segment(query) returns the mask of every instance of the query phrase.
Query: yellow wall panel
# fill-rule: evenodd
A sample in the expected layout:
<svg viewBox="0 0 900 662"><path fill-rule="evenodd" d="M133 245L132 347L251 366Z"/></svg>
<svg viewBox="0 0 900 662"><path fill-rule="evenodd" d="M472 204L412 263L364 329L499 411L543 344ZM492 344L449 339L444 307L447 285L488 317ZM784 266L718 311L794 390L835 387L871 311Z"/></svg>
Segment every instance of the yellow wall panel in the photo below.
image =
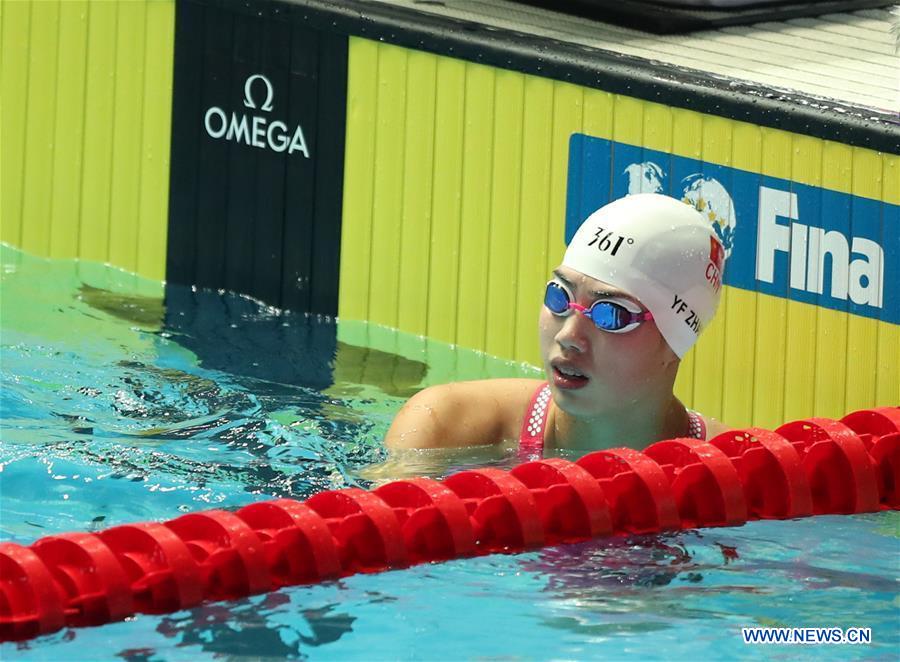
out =
<svg viewBox="0 0 900 662"><path fill-rule="evenodd" d="M142 3L124 3L119 5L115 68L114 121L112 129L112 162L122 166L113 168L111 175L109 241L109 261L130 271L137 270L137 245L140 186L143 111L144 49L146 18L146 5Z"/></svg>
<svg viewBox="0 0 900 662"><path fill-rule="evenodd" d="M671 154L673 147L673 117L670 107L653 103L645 103L643 115L643 147Z"/></svg>
<svg viewBox="0 0 900 662"><path fill-rule="evenodd" d="M847 315L842 312L817 306L816 364L814 380L814 412L819 416L839 417L847 413L844 409L846 376L847 336Z"/></svg>
<svg viewBox="0 0 900 662"><path fill-rule="evenodd" d="M371 262L372 213L374 194L374 184L376 119L374 110L378 104L379 47L375 42L358 39L349 42L345 167L345 189L343 198L340 283L339 288L339 317L361 320L368 320L369 292L369 281Z"/></svg>
<svg viewBox="0 0 900 662"><path fill-rule="evenodd" d="M169 183L172 90L173 86L174 21L175 5L170 2L149 2L147 6L144 63L145 70L141 154L143 161L140 167L141 178L138 235L137 273L155 279L165 279Z"/></svg>
<svg viewBox="0 0 900 662"><path fill-rule="evenodd" d="M615 94L593 89L585 89L584 94L584 109L583 132L590 135L608 139L612 139L615 104Z"/></svg>
<svg viewBox="0 0 900 662"><path fill-rule="evenodd" d="M463 141L463 158L462 215L460 227L460 265L458 293L457 343L465 347L485 349L486 303L492 187L492 170L494 146L495 70L484 65L467 64L467 76L465 92L465 131Z"/></svg>
<svg viewBox="0 0 900 662"><path fill-rule="evenodd" d="M400 261L399 306L397 326L419 335L425 334L427 329L427 313L432 199L432 181L444 176L444 164L433 160L434 149L436 78L436 57L422 52L412 51L408 56L407 79L406 138L405 144L403 200L402 205L400 247L402 257Z"/></svg>
<svg viewBox="0 0 900 662"><path fill-rule="evenodd" d="M495 80L494 138L493 152L489 250L488 257L488 282L485 297L487 305L485 350L493 355L510 357L514 355L516 311L516 298L514 294L519 288L517 265L518 237L520 230L522 151L523 116L525 111L524 88L524 76L516 72L499 70ZM546 151L541 158L547 159Z"/></svg>
<svg viewBox="0 0 900 662"><path fill-rule="evenodd" d="M547 274L543 267L547 262L551 172L554 158L553 132L557 123L554 117L555 99L555 84L551 81L534 77L524 77L524 107L530 111L523 114L521 185L521 206L516 269L517 289L508 290L498 283L497 290L506 292L515 302L515 315L511 328L515 341L511 357L519 361L536 361L539 356L538 323L543 287L547 279Z"/></svg>
<svg viewBox="0 0 900 662"><path fill-rule="evenodd" d="M643 117L644 103L637 99L620 95L615 95L615 99L613 123L613 137L614 141L636 145L643 145Z"/></svg>
<svg viewBox="0 0 900 662"><path fill-rule="evenodd" d="M27 114L25 128L25 141L23 196L21 233L21 248L38 255L46 255L49 249L50 209L52 186L52 163L55 121L55 105L46 101L47 90L55 89L57 78L57 51L59 27L59 2L44 2L33 5L30 32Z"/></svg>
<svg viewBox="0 0 900 662"><path fill-rule="evenodd" d="M895 406L900 400L900 326L882 322L877 325L877 360L875 368L875 403L882 406Z"/></svg>
<svg viewBox="0 0 900 662"><path fill-rule="evenodd" d="M369 284L369 320L396 328L398 319L398 287L400 251L399 241L404 180L405 117L407 96L406 79L408 51L400 47L384 45L379 54L379 71L376 116L374 184L372 212L371 268Z"/></svg>
<svg viewBox="0 0 900 662"><path fill-rule="evenodd" d="M4 3L0 28L0 47L2 82L0 101L0 124L2 164L0 171L0 240L20 246L23 198L23 180L25 153L25 119L27 112L29 63L28 50L32 3Z"/></svg>
<svg viewBox="0 0 900 662"><path fill-rule="evenodd" d="M82 164L85 82L87 55L87 25L89 9L88 1L61 2L60 15L57 92L55 102L55 119L51 205L49 256L55 258L73 258L78 256L78 236L80 220L81 194L83 175Z"/></svg>
<svg viewBox="0 0 900 662"><path fill-rule="evenodd" d="M673 137L672 150L674 154L698 160L702 158L702 140L703 116L696 112L679 108L671 108Z"/></svg>
<svg viewBox="0 0 900 662"><path fill-rule="evenodd" d="M784 420L795 420L807 417L814 411L814 398L817 322L816 307L802 302L786 301L787 332L785 338L785 354L787 358L784 368L784 411L782 416Z"/></svg>
<svg viewBox="0 0 900 662"><path fill-rule="evenodd" d="M876 402L876 375L880 365L878 359L878 320L852 315L848 315L847 323L847 378L843 411L849 412L871 406Z"/></svg>
<svg viewBox="0 0 900 662"><path fill-rule="evenodd" d="M725 331L723 366L723 384L721 412L718 416L722 422L735 427L750 426L754 420L753 411L754 391L752 387L755 371L755 334L757 299L757 293L735 288L723 287L722 309L717 313L723 320Z"/></svg>
<svg viewBox="0 0 900 662"><path fill-rule="evenodd" d="M83 159L84 172L79 245L79 256L85 259L98 262L107 262L109 254L110 199L110 184L112 169L112 135L115 88L115 71L117 40L116 36L118 13L118 3L91 3L90 8L85 113L85 127Z"/></svg>
<svg viewBox="0 0 900 662"><path fill-rule="evenodd" d="M456 314L458 302L458 284L460 265L459 241L460 237L462 175L464 125L465 118L464 97L466 78L466 65L459 60L439 58L436 69L436 88L434 159L436 174L433 183L431 228L427 310L427 336L449 343L456 342Z"/></svg>
<svg viewBox="0 0 900 662"><path fill-rule="evenodd" d="M175 6L172 1L90 2L85 0L4 2L2 21L2 214L0 239L41 256L109 262L148 277L162 279L165 271Z"/></svg>

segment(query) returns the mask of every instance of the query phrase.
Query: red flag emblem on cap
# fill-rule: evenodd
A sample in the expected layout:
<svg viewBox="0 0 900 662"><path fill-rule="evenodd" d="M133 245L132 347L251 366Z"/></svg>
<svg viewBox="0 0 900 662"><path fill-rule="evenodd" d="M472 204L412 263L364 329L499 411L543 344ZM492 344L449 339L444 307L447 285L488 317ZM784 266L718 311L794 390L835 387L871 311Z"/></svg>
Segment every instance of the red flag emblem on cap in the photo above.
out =
<svg viewBox="0 0 900 662"><path fill-rule="evenodd" d="M710 255L709 259L711 263L713 263L718 271L721 272L723 268L724 258L724 248L716 238L710 236Z"/></svg>
<svg viewBox="0 0 900 662"><path fill-rule="evenodd" d="M722 278L722 273L724 262L724 248L716 238L710 236L710 249L709 262L706 267L705 277L716 293L720 290Z"/></svg>

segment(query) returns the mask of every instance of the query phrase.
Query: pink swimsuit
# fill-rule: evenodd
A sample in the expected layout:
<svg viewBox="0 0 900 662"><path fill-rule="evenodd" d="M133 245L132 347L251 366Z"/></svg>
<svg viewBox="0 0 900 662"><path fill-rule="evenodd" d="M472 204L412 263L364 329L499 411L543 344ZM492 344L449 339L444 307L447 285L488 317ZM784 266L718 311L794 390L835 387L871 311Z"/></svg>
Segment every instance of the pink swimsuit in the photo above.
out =
<svg viewBox="0 0 900 662"><path fill-rule="evenodd" d="M536 391L531 400L528 411L523 423L519 439L519 454L520 460L525 461L540 459L543 455L544 439L551 397L551 391L548 383L544 383ZM706 426L704 421L698 413L688 409L689 425L689 437L702 440L706 438Z"/></svg>

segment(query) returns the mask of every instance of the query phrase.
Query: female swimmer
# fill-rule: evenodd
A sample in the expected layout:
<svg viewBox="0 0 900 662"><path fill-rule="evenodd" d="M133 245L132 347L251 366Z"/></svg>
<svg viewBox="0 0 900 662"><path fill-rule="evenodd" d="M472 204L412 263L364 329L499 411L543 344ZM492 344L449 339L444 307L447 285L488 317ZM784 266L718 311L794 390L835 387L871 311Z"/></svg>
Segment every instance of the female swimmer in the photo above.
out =
<svg viewBox="0 0 900 662"><path fill-rule="evenodd" d="M680 437L708 438L728 429L720 423L689 410L672 393L680 361L716 313L725 253L709 221L691 206L660 194L638 194L619 199L594 212L578 229L546 288L539 318L540 352L548 382L531 379L491 379L432 386L418 393L401 408L384 439L389 448L446 448L493 444L518 439L522 457L535 458L555 449L582 452L620 446L643 448L658 440Z"/></svg>

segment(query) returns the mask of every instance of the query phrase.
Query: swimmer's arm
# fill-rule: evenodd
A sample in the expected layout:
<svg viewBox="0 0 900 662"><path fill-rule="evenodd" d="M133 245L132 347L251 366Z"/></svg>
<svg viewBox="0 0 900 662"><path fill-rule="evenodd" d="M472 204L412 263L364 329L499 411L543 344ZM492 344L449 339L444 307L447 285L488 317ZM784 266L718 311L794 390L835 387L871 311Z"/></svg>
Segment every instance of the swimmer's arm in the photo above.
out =
<svg viewBox="0 0 900 662"><path fill-rule="evenodd" d="M460 382L429 387L413 396L401 409L395 418L385 438L385 445L390 449L413 448L443 448L464 447L499 443L502 438L502 422L496 408L479 403L479 382Z"/></svg>
<svg viewBox="0 0 900 662"><path fill-rule="evenodd" d="M527 407L536 389L542 384L541 380L525 378L495 378L434 386L423 390L408 401L398 414L386 436L385 443L390 449L409 448L460 448L497 444L505 440L518 438Z"/></svg>

